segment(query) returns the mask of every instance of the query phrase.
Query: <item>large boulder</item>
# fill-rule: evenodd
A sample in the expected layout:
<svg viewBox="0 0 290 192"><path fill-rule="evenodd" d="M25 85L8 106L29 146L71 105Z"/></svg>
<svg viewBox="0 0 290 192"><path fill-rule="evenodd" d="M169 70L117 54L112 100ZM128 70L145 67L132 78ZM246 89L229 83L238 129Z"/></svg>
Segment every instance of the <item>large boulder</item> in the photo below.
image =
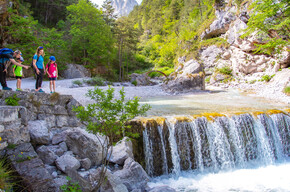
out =
<svg viewBox="0 0 290 192"><path fill-rule="evenodd" d="M109 161L116 164L123 165L125 160L130 157L131 158L133 159L133 148L132 143L130 139L126 137L125 137L115 145L112 149L112 153L110 158Z"/></svg>
<svg viewBox="0 0 290 192"><path fill-rule="evenodd" d="M226 33L232 21L234 21L236 18L234 14L230 11L222 10L216 10L215 14L216 16L216 20L213 21L209 28L204 31L201 36L201 39L205 39L214 37L219 36L222 34Z"/></svg>
<svg viewBox="0 0 290 192"><path fill-rule="evenodd" d="M39 159L37 154L34 150L33 146L29 143L23 143L13 149L8 149L7 154L8 158L11 162L12 166L19 175L21 177L22 181L26 186L25 190L30 191L41 191L52 192L59 191L58 188L53 180L53 178L49 172L46 169L42 161L42 160Z"/></svg>
<svg viewBox="0 0 290 192"><path fill-rule="evenodd" d="M67 64L67 68L62 74L63 77L67 79L79 78L90 77L91 77L91 75L90 71L83 66L82 65L72 64Z"/></svg>
<svg viewBox="0 0 290 192"><path fill-rule="evenodd" d="M68 168L69 169L76 170L80 168L80 166L81 166L79 161L74 157L68 153L67 153L62 156L56 159L56 165L58 168L59 169L64 172L67 173Z"/></svg>
<svg viewBox="0 0 290 192"><path fill-rule="evenodd" d="M89 158L91 161L93 165L100 165L102 162L102 158L105 158L102 154L103 149L102 148L102 144L105 148L107 147L107 143L105 141L105 137L98 135L91 134L84 130L79 128L76 129L68 131L66 138L66 142L69 149L69 150L73 151L73 153L77 155L81 158Z"/></svg>
<svg viewBox="0 0 290 192"><path fill-rule="evenodd" d="M154 85L154 84L146 74L140 74L134 73L130 75L130 82L132 83L136 82L136 86L143 86Z"/></svg>
<svg viewBox="0 0 290 192"><path fill-rule="evenodd" d="M224 52L223 48L220 48L215 45L211 45L213 46L210 46L205 49L201 52L201 54L200 58L203 63L203 64L206 70L206 68L211 68L215 66L215 63L218 57Z"/></svg>
<svg viewBox="0 0 290 192"><path fill-rule="evenodd" d="M126 186L129 191L131 191L135 189L139 189L144 190L149 180L149 177L140 164L136 162L131 158L127 158L125 162L122 170L117 171L112 175L114 175L120 179L122 183Z"/></svg>
<svg viewBox="0 0 290 192"><path fill-rule="evenodd" d="M190 60L184 64L183 71L179 71L174 79L169 81L168 83L163 85L164 90L170 92L176 93L187 92L195 90L203 90L205 89L204 82L204 76L203 67L201 64L194 60Z"/></svg>
<svg viewBox="0 0 290 192"><path fill-rule="evenodd" d="M47 126L46 121L42 120L39 120L35 121L29 121L28 124L28 128L30 135L32 144L41 144L46 145L44 144L49 144L50 140L50 135Z"/></svg>

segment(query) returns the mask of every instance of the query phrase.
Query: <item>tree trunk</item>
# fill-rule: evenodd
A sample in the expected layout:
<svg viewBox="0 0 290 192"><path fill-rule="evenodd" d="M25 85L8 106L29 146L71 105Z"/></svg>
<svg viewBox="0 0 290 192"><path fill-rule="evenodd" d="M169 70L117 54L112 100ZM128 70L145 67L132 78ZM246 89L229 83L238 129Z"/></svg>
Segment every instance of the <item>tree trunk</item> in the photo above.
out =
<svg viewBox="0 0 290 192"><path fill-rule="evenodd" d="M122 81L122 48L123 40L122 36L120 41L119 48L119 65L120 69L119 76L119 81Z"/></svg>

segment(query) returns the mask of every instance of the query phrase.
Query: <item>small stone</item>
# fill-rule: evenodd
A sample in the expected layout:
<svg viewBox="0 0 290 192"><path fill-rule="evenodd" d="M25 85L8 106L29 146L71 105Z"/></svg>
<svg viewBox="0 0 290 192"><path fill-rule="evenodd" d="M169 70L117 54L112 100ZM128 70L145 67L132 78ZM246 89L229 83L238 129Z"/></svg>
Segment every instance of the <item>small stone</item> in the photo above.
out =
<svg viewBox="0 0 290 192"><path fill-rule="evenodd" d="M89 158L85 158L85 159L80 160L81 166L82 167L86 170L89 170L92 164L90 159Z"/></svg>

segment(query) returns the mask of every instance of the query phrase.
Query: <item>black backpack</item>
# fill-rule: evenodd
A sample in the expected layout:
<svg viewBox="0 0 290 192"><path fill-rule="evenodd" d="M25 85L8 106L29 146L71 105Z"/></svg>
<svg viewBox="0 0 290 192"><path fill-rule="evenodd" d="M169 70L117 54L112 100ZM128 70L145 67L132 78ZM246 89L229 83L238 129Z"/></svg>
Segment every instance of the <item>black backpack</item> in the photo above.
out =
<svg viewBox="0 0 290 192"><path fill-rule="evenodd" d="M35 56L32 57L31 68L34 69L33 62L33 57ZM36 64L38 61L40 56L38 56L37 59Z"/></svg>

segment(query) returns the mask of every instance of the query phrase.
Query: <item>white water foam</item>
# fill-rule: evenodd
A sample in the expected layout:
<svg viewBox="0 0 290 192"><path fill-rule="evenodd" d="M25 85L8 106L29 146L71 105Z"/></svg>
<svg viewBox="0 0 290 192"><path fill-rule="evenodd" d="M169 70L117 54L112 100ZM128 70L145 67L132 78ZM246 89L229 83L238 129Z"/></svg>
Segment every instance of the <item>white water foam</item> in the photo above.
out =
<svg viewBox="0 0 290 192"><path fill-rule="evenodd" d="M285 163L278 165L270 165L266 167L262 167L250 169L241 169L232 171L215 173L204 173L200 174L196 172L181 172L178 178L166 178L163 176L155 178L149 183L149 187L153 187L167 185L179 192L290 192L290 163Z"/></svg>

